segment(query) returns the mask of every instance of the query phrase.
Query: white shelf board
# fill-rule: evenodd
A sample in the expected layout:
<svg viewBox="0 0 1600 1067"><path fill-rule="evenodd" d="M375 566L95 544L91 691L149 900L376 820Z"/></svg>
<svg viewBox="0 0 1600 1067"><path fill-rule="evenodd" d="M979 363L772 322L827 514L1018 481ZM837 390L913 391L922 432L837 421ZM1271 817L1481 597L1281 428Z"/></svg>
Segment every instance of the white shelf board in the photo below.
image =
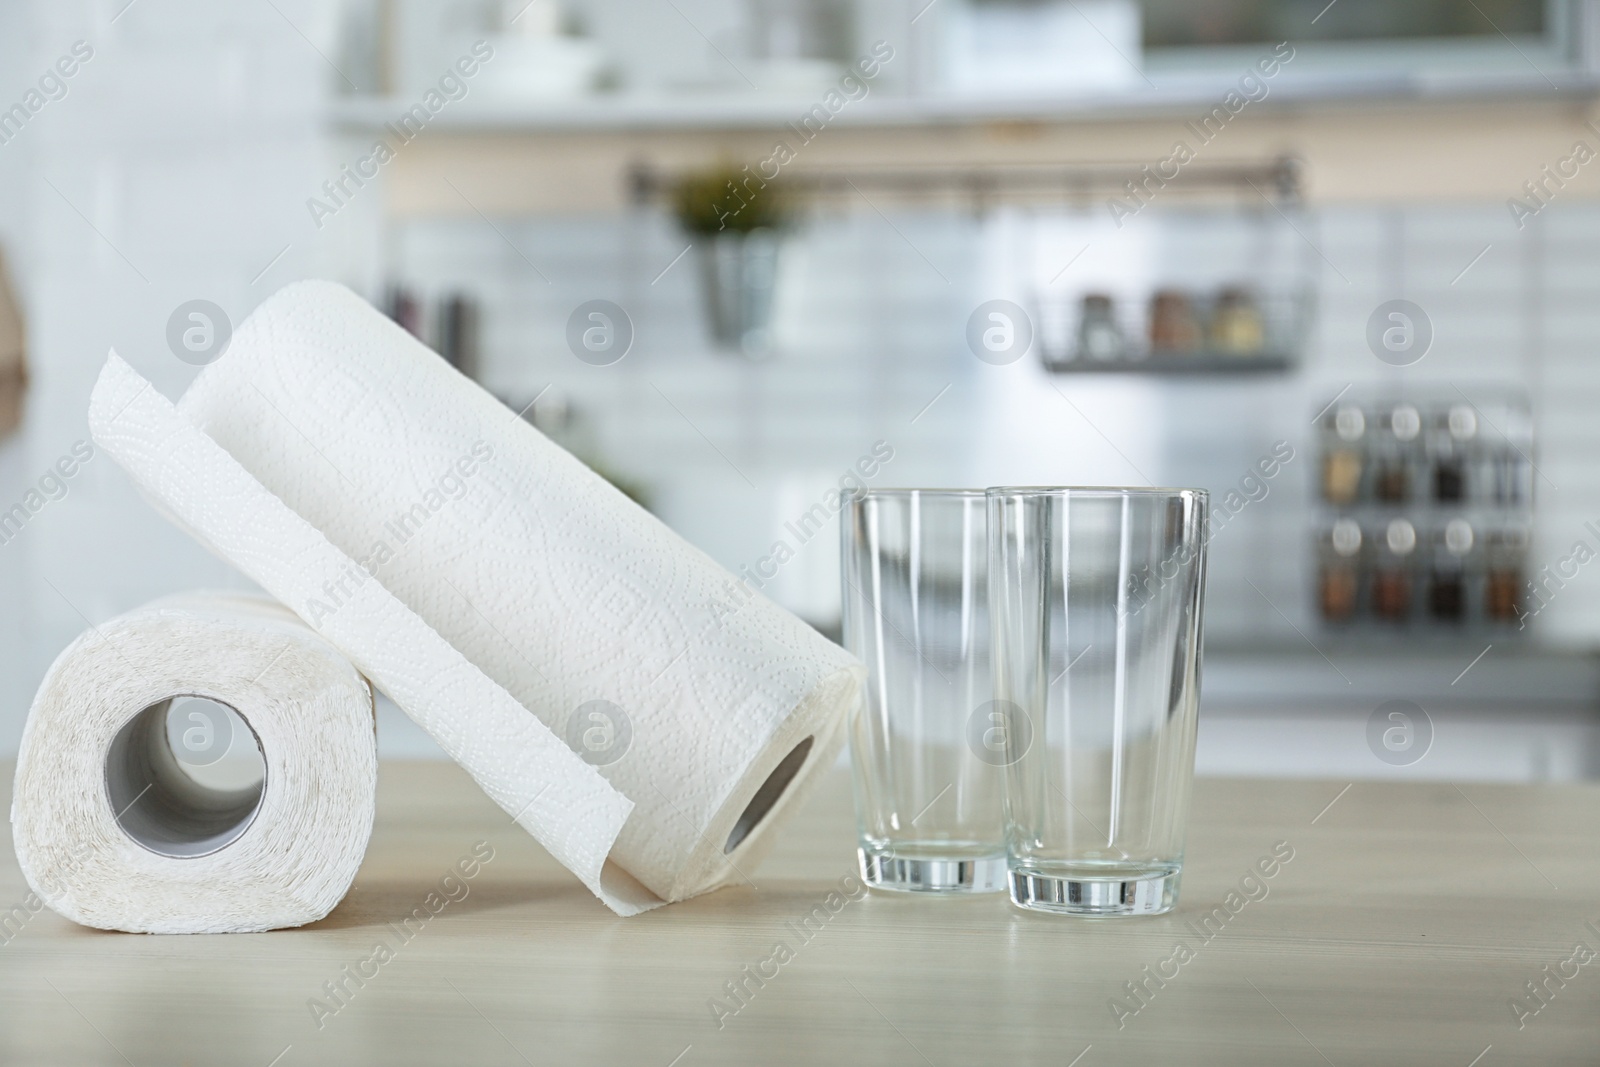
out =
<svg viewBox="0 0 1600 1067"><path fill-rule="evenodd" d="M816 96L729 90L725 91L599 95L561 100L517 100L477 94L451 104L429 119L427 128L468 133L535 133L776 129L800 119L818 101ZM1166 79L1152 87L1090 95L986 98L948 95L893 96L882 90L847 104L828 121L830 126L881 128L976 124L1017 121L1070 123L1168 117L1195 118L1218 105L1235 84L1230 78ZM1249 107L1273 111L1393 103L1502 103L1543 99L1582 100L1600 98L1600 80L1588 74L1556 73L1548 79L1532 70L1524 73L1354 76L1314 75L1274 82L1270 96ZM334 98L326 115L331 126L354 131L374 131L396 120L418 101L404 96Z"/></svg>

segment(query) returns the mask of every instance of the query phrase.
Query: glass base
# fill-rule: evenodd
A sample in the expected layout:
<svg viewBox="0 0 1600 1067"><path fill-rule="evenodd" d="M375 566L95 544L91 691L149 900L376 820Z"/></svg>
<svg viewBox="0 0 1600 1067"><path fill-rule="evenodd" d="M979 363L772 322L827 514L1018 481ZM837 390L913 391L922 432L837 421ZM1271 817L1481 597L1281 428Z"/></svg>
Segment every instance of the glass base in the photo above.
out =
<svg viewBox="0 0 1600 1067"><path fill-rule="evenodd" d="M1006 860L1003 852L980 856L940 855L934 854L907 855L905 849L862 847L858 849L861 877L869 888L901 892L958 894L999 892L1006 886Z"/></svg>
<svg viewBox="0 0 1600 1067"><path fill-rule="evenodd" d="M1099 869L1093 871L1012 869L1009 873L1009 891L1013 904L1026 909L1082 916L1108 916L1157 915L1171 911L1177 903L1181 869L1175 866L1120 871Z"/></svg>

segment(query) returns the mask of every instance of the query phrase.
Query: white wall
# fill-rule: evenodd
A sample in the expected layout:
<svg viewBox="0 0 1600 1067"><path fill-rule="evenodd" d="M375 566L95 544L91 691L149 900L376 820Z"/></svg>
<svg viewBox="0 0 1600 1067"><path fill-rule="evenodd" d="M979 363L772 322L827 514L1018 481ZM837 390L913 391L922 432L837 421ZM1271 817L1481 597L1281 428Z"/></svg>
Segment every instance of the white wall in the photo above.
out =
<svg viewBox="0 0 1600 1067"><path fill-rule="evenodd" d="M486 300L487 384L522 402L553 381L590 414L607 462L652 486L662 514L731 567L760 558L783 523L881 437L897 449L879 484L1116 483L1151 480L1224 489L1280 436L1300 450L1269 496L1214 545L1210 617L1214 641L1287 642L1297 639L1241 580L1247 575L1300 626L1311 625L1306 577L1311 414L1348 382L1522 381L1532 392L1541 424L1540 560L1554 556L1600 508L1592 465L1600 384L1590 352L1599 335L1599 206L1563 201L1518 234L1497 200L1422 208L1328 207L1312 229L1321 310L1306 369L1296 376L1219 384L1047 378L1031 360L1001 369L978 363L964 347L961 328L978 299L1027 296L1053 252L1027 218L908 212L832 211L805 228L789 249L782 352L760 367L708 351L699 319L693 255L650 284L686 242L665 220L585 216L497 221L521 253L479 220L415 224L381 244L372 238L380 188L318 231L304 205L349 147L318 122L335 50L333 6L306 0L220 5L194 0L35 2L0 6L0 100L10 101L76 40L90 41L96 56L0 155L0 227L31 314L35 383L24 433L0 445L0 505L8 506L84 432L89 384L111 345L172 396L194 373L166 350L165 319L181 301L204 296L239 317L274 288L298 276L332 275L371 291L392 271L431 291L464 284ZM156 516L109 462L98 458L0 554L0 754L13 750L31 693L52 657L83 628L164 592L240 580ZM1410 296L1433 314L1439 341L1421 365L1399 372L1376 362L1361 339L1371 307L1394 295ZM612 369L578 364L562 341L567 313L595 296L622 301L639 320L636 351ZM1591 646L1600 633L1599 577L1586 573L1539 619L1548 639ZM832 594L832 534L814 539L784 573L781 596L821 616ZM1492 251L1458 282L1452 279L1488 243ZM540 282L521 257L526 254L553 280Z"/></svg>
<svg viewBox="0 0 1600 1067"><path fill-rule="evenodd" d="M79 40L94 52L68 83L67 95L44 106L0 153L1 230L27 307L33 377L25 428L0 449L0 500L8 508L76 441L86 439L85 404L94 376L113 346L171 396L194 374L166 348L165 322L176 305L193 298L213 299L237 318L283 281L326 268L325 244L309 226L302 200L322 177L324 149L317 117L330 71L303 33L326 44L330 28L327 6L306 0L220 5L191 0L40 3L4 4L0 25L0 99L12 103ZM0 548L0 586L7 609L0 623L0 751L14 750L27 702L50 659L86 626L157 595L190 586L238 583L230 571L157 518L109 461L97 456L69 484L69 494L34 515L20 537ZM293 245L269 271L261 271L286 244Z"/></svg>

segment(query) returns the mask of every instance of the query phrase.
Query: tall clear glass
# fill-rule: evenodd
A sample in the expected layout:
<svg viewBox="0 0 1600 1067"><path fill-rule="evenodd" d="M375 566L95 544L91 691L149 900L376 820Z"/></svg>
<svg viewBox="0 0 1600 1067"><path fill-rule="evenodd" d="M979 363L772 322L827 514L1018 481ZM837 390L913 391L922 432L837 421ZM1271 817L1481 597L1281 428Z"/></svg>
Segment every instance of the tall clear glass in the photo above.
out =
<svg viewBox="0 0 1600 1067"><path fill-rule="evenodd" d="M1024 908L1085 915L1160 914L1177 905L1192 781L1200 678L1208 497L1201 489L1005 488L988 489L991 593L996 704L1006 722L1005 822L1011 899Z"/></svg>
<svg viewBox="0 0 1600 1067"><path fill-rule="evenodd" d="M929 892L993 892L1006 884L1001 812L1002 747L983 743L992 691L988 605L985 495L979 490L870 490L848 505L842 526L844 644L869 667L870 679L850 732L862 878L868 885L883 889Z"/></svg>

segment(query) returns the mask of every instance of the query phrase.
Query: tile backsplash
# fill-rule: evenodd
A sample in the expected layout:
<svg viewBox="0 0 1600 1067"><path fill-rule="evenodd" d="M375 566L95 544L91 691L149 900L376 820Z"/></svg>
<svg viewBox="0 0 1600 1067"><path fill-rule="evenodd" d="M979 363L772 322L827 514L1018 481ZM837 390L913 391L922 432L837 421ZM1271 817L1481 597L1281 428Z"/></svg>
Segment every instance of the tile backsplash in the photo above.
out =
<svg viewBox="0 0 1600 1067"><path fill-rule="evenodd" d="M909 211L820 212L785 241L775 354L761 363L712 350L701 316L696 250L673 262L690 242L662 215L500 221L412 221L396 229L391 270L426 295L470 290L483 302L482 382L517 407L541 394L578 412L603 465L647 486L659 513L732 568L764 557L789 517L879 439L896 449L876 484L974 485L1019 483L1199 485L1244 504L1213 540L1207 636L1214 646L1295 642L1318 629L1311 579L1318 449L1313 417L1341 391L1462 395L1474 399L1509 387L1530 396L1537 429L1534 569L1562 554L1589 518L1583 452L1593 431L1585 397L1600 388L1584 340L1600 336L1600 314L1581 298L1594 271L1575 251L1600 235L1600 207L1557 207L1513 241L1496 209L1475 205L1421 208L1325 207L1263 244L1259 226L1178 218L1125 249L1078 213L1004 209L985 216ZM1270 275L1309 268L1313 309L1301 369L1285 375L1189 377L1049 375L1031 355L1008 367L983 364L965 346L966 317L980 301L1003 296L1037 309L1041 293L1098 283L1130 293L1191 278L1261 277L1264 258ZM565 346L566 315L589 298L613 299L632 317L636 340L627 358L607 368L582 365ZM1381 362L1366 345L1367 319L1381 302L1403 296L1425 309L1435 336L1426 357L1403 369ZM817 540L771 590L779 599L824 625L836 618L836 546ZM1581 576L1537 620L1539 637L1566 645L1600 637L1600 613ZM1254 465L1285 441L1294 455L1263 488L1249 480ZM1049 279L1087 242L1088 249L1056 284Z"/></svg>

